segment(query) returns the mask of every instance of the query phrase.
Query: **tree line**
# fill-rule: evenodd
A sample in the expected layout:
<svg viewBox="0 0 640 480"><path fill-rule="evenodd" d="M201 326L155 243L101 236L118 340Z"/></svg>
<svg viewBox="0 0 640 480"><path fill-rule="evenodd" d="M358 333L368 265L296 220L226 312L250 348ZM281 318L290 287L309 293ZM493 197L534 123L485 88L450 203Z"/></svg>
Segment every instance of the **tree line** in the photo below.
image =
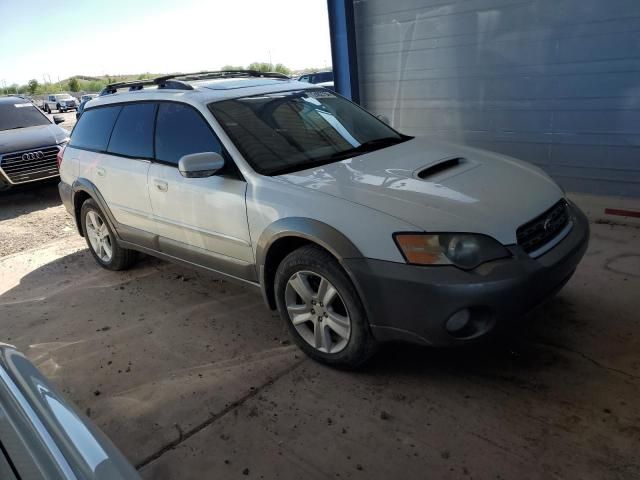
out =
<svg viewBox="0 0 640 480"><path fill-rule="evenodd" d="M31 79L27 83L22 85L14 84L3 87L3 93L8 94L40 95L44 94L69 91L72 92L98 92L104 88L107 84L119 81L142 80L163 75L159 74L144 73L136 75L122 75L112 76L108 75L90 80L77 76L58 82L40 82L36 79ZM262 72L276 72L288 75L292 75L292 70L281 63L273 64L266 62L254 62L245 67L233 65L225 65L220 70L254 70ZM319 70L317 68L308 68L303 70L305 73Z"/></svg>

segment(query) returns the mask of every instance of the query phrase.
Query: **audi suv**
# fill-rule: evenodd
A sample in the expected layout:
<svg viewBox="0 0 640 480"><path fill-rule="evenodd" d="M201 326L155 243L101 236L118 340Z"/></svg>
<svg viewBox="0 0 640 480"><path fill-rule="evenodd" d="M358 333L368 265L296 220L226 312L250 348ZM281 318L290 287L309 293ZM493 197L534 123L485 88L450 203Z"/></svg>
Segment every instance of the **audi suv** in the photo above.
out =
<svg viewBox="0 0 640 480"><path fill-rule="evenodd" d="M52 178L58 177L57 154L69 139L69 133L57 125L65 120L55 115L51 120L29 100L21 97L0 97L0 191L16 185L40 181Z"/></svg>

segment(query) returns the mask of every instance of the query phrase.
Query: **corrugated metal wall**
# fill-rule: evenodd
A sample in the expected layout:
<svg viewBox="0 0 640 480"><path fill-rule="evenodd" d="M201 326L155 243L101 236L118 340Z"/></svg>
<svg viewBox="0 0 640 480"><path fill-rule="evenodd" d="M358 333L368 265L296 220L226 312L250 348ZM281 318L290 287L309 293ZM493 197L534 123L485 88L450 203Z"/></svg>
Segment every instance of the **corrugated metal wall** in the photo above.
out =
<svg viewBox="0 0 640 480"><path fill-rule="evenodd" d="M557 179L567 190L586 193L640 197L640 0L354 0L361 103L371 111L387 115L395 127L407 134L436 136L512 155L539 165Z"/></svg>

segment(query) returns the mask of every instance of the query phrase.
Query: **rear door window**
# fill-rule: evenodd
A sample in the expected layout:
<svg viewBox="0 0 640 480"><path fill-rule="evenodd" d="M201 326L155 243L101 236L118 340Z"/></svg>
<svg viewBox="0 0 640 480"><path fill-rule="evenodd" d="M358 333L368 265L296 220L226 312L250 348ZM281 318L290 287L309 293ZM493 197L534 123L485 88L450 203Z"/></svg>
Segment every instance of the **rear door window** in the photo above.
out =
<svg viewBox="0 0 640 480"><path fill-rule="evenodd" d="M181 157L188 154L206 152L222 153L221 145L209 126L199 112L187 105L174 103L161 103L158 107L155 140L155 151L156 159L173 165L177 165Z"/></svg>
<svg viewBox="0 0 640 480"><path fill-rule="evenodd" d="M103 152L106 151L113 128L117 117L122 108L121 106L114 106L112 107L103 107L86 110L79 119L72 133L70 146L80 148Z"/></svg>
<svg viewBox="0 0 640 480"><path fill-rule="evenodd" d="M108 147L108 152L113 154L122 155L135 158L142 158L151 159L153 156L153 140L154 120L156 107L156 103L139 103L124 106L121 111L115 124Z"/></svg>

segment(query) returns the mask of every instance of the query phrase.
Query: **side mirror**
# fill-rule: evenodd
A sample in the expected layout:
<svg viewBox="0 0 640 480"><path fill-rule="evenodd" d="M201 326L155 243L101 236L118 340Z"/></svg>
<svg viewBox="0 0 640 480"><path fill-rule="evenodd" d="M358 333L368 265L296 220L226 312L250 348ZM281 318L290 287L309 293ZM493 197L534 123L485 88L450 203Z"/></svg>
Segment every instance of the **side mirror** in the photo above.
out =
<svg viewBox="0 0 640 480"><path fill-rule="evenodd" d="M53 118L54 123L57 125L64 122L65 120L65 118L59 115L54 115Z"/></svg>
<svg viewBox="0 0 640 480"><path fill-rule="evenodd" d="M383 114L380 114L375 116L384 123L388 125L390 125L390 121L388 117L387 116Z"/></svg>
<svg viewBox="0 0 640 480"><path fill-rule="evenodd" d="M189 154L182 157L179 161L178 167L182 176L188 178L198 178L209 177L215 174L225 166L225 159L220 154L213 152L203 152L199 153Z"/></svg>

